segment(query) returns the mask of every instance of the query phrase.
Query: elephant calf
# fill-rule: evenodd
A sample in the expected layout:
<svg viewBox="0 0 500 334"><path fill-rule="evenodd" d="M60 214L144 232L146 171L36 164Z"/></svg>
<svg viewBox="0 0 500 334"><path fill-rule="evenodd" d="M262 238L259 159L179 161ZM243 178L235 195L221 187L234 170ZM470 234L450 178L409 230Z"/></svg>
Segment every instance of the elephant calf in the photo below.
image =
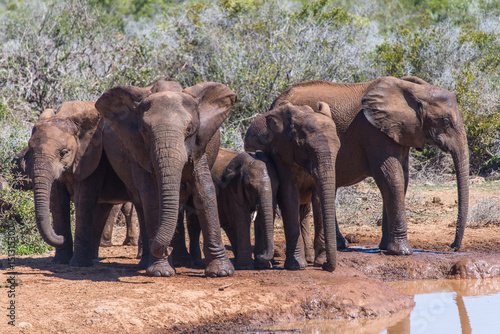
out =
<svg viewBox="0 0 500 334"><path fill-rule="evenodd" d="M217 193L218 207L221 225L230 240L236 260L236 269L253 269L251 251L250 232L251 216L252 212L257 211L257 217L255 223L255 247L254 251L255 259L254 263L256 268L270 268L274 252L274 211L279 180L273 163L265 154L259 151L255 153L238 152L221 148L212 170L212 176Z"/></svg>

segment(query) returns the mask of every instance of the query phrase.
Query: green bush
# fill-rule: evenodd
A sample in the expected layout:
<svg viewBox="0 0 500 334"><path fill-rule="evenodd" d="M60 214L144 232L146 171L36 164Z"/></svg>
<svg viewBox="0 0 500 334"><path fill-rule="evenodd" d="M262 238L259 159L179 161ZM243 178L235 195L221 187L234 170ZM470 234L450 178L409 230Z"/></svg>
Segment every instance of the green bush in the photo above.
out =
<svg viewBox="0 0 500 334"><path fill-rule="evenodd" d="M32 191L22 191L10 189L0 192L1 199L13 206L10 209L0 212L0 240L2 253L6 254L9 250L6 244L7 240L5 237L9 229L14 228L16 237L15 248L16 255L21 255L37 253L42 253L53 248L45 243L39 233L36 224L34 212L33 195Z"/></svg>

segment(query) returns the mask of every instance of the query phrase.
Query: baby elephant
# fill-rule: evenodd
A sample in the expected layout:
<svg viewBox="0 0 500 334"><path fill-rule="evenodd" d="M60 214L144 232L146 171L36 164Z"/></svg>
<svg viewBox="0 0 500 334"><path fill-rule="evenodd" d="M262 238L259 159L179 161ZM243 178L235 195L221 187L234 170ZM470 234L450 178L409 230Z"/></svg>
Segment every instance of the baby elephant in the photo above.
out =
<svg viewBox="0 0 500 334"><path fill-rule="evenodd" d="M251 153L239 152L221 148L212 170L212 176L217 193L217 201L221 226L226 233L231 243L236 260L235 269L250 269L255 268L259 269L270 268L274 252L274 211L276 204L276 195L279 181L274 165L270 159L262 152ZM254 211L258 211L254 226L255 231L254 266L252 263L250 233L251 216Z"/></svg>

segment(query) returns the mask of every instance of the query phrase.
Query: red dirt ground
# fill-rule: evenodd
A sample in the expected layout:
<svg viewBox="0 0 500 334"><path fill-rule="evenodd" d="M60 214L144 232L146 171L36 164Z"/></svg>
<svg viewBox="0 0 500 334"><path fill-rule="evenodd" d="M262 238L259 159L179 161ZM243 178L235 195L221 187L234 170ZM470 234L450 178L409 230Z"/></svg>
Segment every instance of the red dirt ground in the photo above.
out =
<svg viewBox="0 0 500 334"><path fill-rule="evenodd" d="M136 247L116 246L101 249L99 262L91 268L76 268L51 263L51 253L34 256L19 256L14 271L2 269L0 303L5 315L1 317L0 333L237 333L253 331L263 324L293 320L320 318L352 318L382 316L410 309L413 305L412 299L388 285L384 281L427 279L437 279L445 277L468 278L500 276L500 227L496 224L487 224L480 228L467 228L461 253L452 253L448 245L454 238L454 220L456 216L456 190L430 191L419 189L417 195L430 200L414 210L435 211L435 218L415 219L409 217L408 240L415 250L426 250L402 257L389 256L381 252L366 252L362 248L375 249L380 239L381 228L375 224L352 224L340 227L344 234L353 233L359 237L359 242L351 245L350 251L340 252L338 256L338 266L334 274L312 267L299 271L283 271L283 239L278 232L276 244L277 262L274 269L258 271L237 271L232 277L211 279L204 277L202 271L177 267L177 276L170 278L155 278L146 276L144 271L137 271ZM6 309L9 304L7 279L14 274L16 280L16 327L9 326ZM484 195L484 191L471 187L471 205L476 197ZM124 234L123 228L116 228L114 243L119 244ZM498 190L488 190L488 196L498 196ZM6 257L2 257L3 267L7 265Z"/></svg>

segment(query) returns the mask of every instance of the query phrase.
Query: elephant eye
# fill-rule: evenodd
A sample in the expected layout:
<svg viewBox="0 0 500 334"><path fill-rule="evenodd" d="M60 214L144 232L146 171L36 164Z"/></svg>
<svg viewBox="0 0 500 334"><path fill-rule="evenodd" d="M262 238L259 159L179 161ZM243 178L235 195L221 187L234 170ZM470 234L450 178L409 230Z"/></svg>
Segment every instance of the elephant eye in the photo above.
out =
<svg viewBox="0 0 500 334"><path fill-rule="evenodd" d="M449 127L451 124L451 120L448 118L443 118L442 121L444 127Z"/></svg>
<svg viewBox="0 0 500 334"><path fill-rule="evenodd" d="M186 136L191 136L193 134L194 130L194 126L190 123L190 125L189 123L186 129Z"/></svg>
<svg viewBox="0 0 500 334"><path fill-rule="evenodd" d="M62 149L60 152L60 156L61 158L64 157L68 152L69 154L69 150L67 149Z"/></svg>

